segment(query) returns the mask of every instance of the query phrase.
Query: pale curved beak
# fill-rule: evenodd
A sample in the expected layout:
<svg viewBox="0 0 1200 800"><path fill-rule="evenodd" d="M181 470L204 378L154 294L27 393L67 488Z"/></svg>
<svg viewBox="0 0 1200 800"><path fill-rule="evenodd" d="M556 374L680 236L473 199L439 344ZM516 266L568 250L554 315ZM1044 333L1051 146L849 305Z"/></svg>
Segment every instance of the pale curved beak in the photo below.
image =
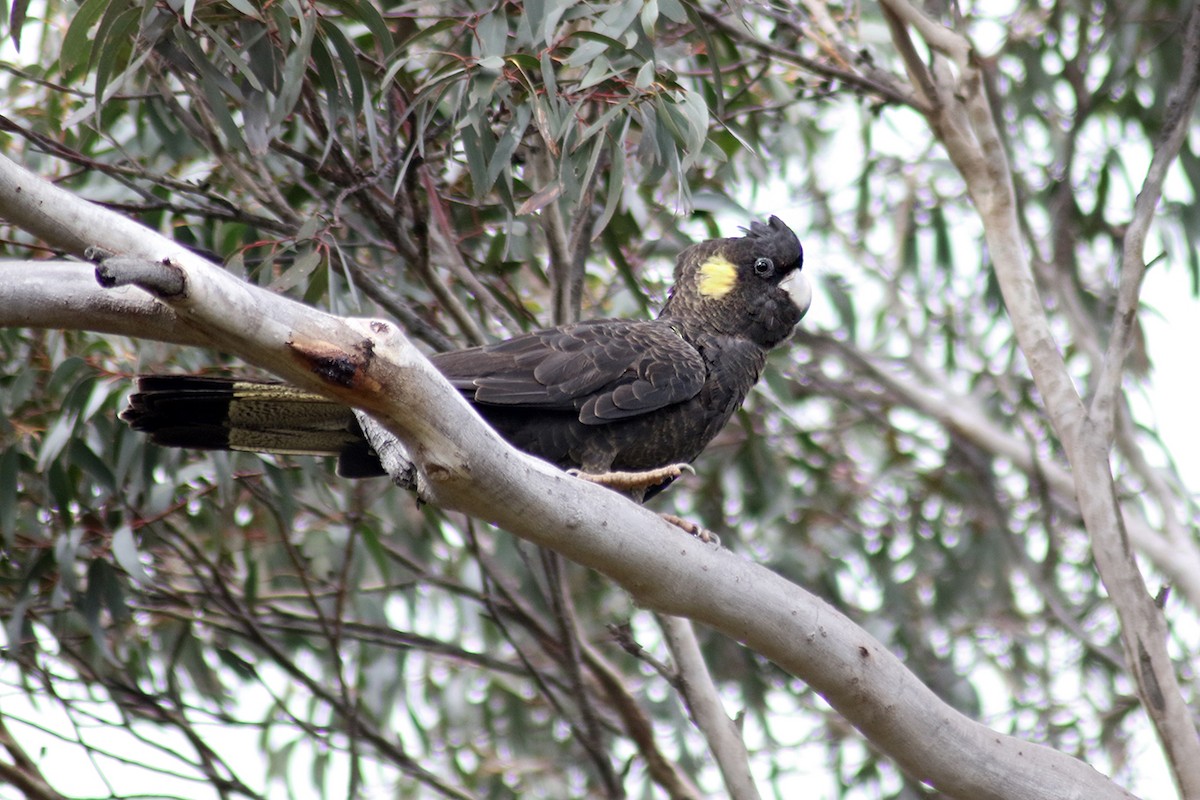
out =
<svg viewBox="0 0 1200 800"><path fill-rule="evenodd" d="M802 317L806 314L812 302L813 292L811 283L803 273L795 272L783 280L781 285L800 309Z"/></svg>

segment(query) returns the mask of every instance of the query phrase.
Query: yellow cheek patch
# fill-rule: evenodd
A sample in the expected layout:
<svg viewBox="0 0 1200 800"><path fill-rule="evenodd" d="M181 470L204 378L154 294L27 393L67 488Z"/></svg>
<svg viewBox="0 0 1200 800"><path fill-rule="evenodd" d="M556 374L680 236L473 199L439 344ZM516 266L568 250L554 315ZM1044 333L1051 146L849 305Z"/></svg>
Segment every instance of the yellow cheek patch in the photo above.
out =
<svg viewBox="0 0 1200 800"><path fill-rule="evenodd" d="M718 299L728 294L735 287L737 280L737 270L735 265L727 259L720 255L712 257L702 264L699 271L698 288L701 296Z"/></svg>

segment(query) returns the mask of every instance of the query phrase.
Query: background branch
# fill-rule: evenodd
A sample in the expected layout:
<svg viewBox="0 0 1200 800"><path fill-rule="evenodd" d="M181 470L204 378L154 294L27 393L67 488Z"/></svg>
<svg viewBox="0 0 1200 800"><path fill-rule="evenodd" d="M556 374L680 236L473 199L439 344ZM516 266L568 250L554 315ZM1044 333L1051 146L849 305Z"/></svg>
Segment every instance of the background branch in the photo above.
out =
<svg viewBox="0 0 1200 800"><path fill-rule="evenodd" d="M945 75L936 81L939 98L929 120L965 181L981 217L996 275L1019 342L1055 430L1066 451L1084 523L1090 535L1097 566L1119 615L1127 667L1138 683L1140 700L1158 729L1182 796L1200 796L1200 743L1166 647L1167 632L1163 615L1146 589L1125 528L1109 463L1111 411L1107 420L1093 418L1083 404L1056 343L1022 242L1013 183L985 87L974 70L967 69L953 82ZM921 20L917 30L932 37L931 48L960 50L946 41L959 35L929 22L905 0L887 0L887 6L905 21ZM1121 325L1131 325L1139 275L1135 264L1126 264L1131 269ZM1126 336L1119 333L1118 361L1124 358ZM1105 372L1121 371L1118 364L1106 363ZM1184 74L1183 80L1190 88L1195 76ZM1103 380L1111 397L1113 378ZM1151 162L1156 174L1163 164ZM1143 192L1149 202L1154 191ZM960 68L970 59L960 58Z"/></svg>
<svg viewBox="0 0 1200 800"><path fill-rule="evenodd" d="M1147 236L1160 201L1168 170L1177 159L1184 141L1193 128L1197 98L1200 93L1200 4L1193 4L1185 24L1182 62L1167 105L1167 119L1153 150L1153 155L1133 210L1133 217L1125 234L1118 291L1107 351L1103 360L1089 415L1097 427L1096 434L1106 442L1106 449L1111 449L1125 363L1131 346L1140 299L1140 291L1146 268L1144 252Z"/></svg>
<svg viewBox="0 0 1200 800"><path fill-rule="evenodd" d="M717 762L730 797L736 800L757 800L761 795L750 771L749 756L738 725L728 716L702 655L693 627L687 619L660 615L658 620L675 666L675 678L691 718L704 735Z"/></svg>

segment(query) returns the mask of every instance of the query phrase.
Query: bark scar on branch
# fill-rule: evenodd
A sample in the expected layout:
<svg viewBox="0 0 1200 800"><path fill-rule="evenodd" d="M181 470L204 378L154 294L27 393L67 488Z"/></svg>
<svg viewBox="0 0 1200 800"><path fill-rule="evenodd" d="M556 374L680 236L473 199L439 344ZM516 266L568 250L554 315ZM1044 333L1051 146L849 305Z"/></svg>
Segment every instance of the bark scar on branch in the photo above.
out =
<svg viewBox="0 0 1200 800"><path fill-rule="evenodd" d="M378 393L381 389L379 382L369 376L367 370L374 357L374 342L368 338L361 339L350 350L329 342L294 334L285 343L300 362L304 364L316 375L326 382L350 389L357 389ZM372 323L373 328L380 323Z"/></svg>

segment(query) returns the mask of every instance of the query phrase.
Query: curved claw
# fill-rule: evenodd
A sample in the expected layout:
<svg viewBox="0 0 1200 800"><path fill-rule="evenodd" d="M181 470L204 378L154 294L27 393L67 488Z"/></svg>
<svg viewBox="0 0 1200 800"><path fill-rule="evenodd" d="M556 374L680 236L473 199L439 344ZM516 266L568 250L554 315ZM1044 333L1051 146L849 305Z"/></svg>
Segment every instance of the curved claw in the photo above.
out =
<svg viewBox="0 0 1200 800"><path fill-rule="evenodd" d="M706 544L715 544L720 547L720 540L717 534L696 523L668 513L661 513L660 516L667 521Z"/></svg>

